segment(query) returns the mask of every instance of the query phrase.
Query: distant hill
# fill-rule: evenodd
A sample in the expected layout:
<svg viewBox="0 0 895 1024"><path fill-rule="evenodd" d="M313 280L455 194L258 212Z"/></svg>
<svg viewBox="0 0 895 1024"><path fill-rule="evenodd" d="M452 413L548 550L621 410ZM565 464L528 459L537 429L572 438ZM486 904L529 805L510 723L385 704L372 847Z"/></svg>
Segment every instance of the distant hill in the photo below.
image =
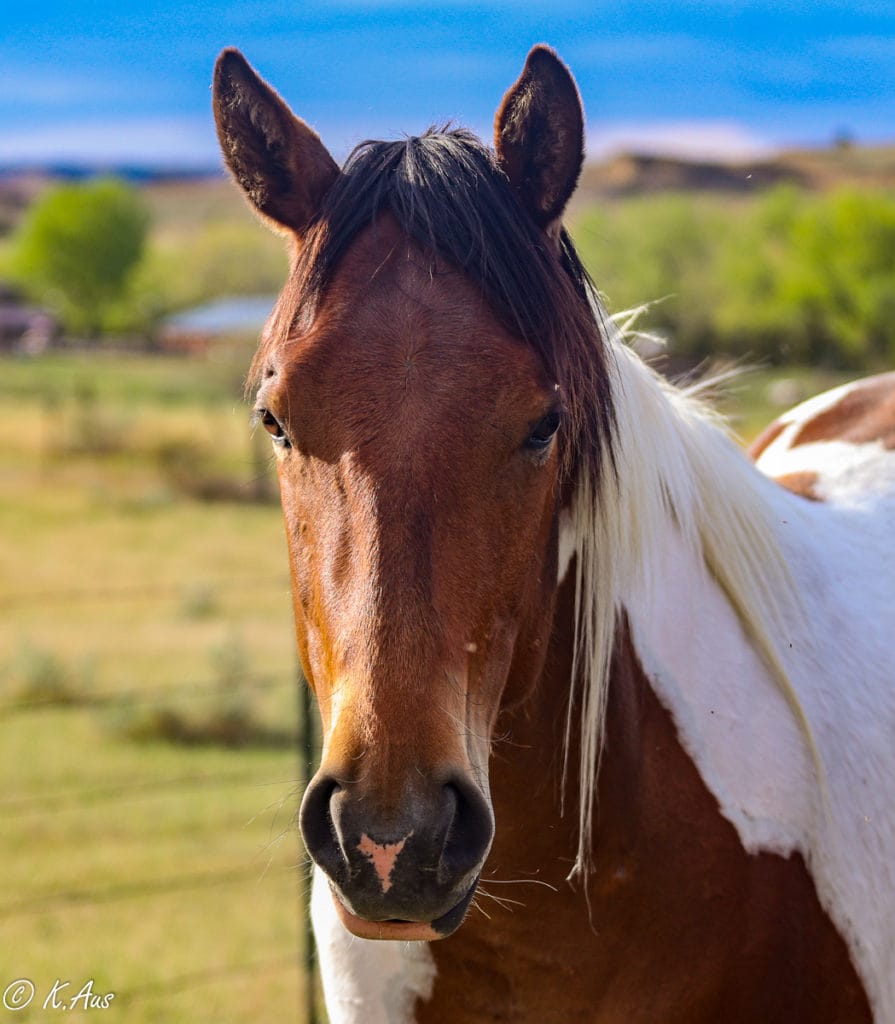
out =
<svg viewBox="0 0 895 1024"><path fill-rule="evenodd" d="M594 200L668 191L703 191L748 194L782 182L789 182L808 189L821 191L844 185L877 188L895 188L895 145L871 146L846 145L821 149L784 151L775 157L760 161L736 163L693 161L655 155L622 154L601 162L587 162L583 170L577 199L580 206Z"/></svg>
<svg viewBox="0 0 895 1024"><path fill-rule="evenodd" d="M77 181L103 176L110 176L123 179L136 184L172 181L194 180L219 176L221 172L214 164L207 167L147 166L136 164L102 164L56 163L38 164L30 163L0 164L0 184L21 179L59 181Z"/></svg>

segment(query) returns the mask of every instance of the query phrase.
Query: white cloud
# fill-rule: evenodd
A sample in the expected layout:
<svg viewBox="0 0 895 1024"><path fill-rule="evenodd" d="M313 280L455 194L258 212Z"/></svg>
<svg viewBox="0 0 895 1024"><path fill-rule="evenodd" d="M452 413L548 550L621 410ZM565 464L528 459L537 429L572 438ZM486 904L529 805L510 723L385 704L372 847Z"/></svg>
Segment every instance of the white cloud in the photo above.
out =
<svg viewBox="0 0 895 1024"><path fill-rule="evenodd" d="M154 167L215 167L221 162L210 113L207 117L170 117L73 120L0 134L0 163L58 162L108 164L130 163ZM599 159L620 152L659 154L695 159L738 160L759 158L775 152L779 145L734 121L651 122L591 122L588 126L587 152L590 159ZM337 120L316 125L339 160L361 136L354 125ZM367 126L375 136L396 137L382 125ZM488 125L482 125L483 137L487 138Z"/></svg>
<svg viewBox="0 0 895 1024"><path fill-rule="evenodd" d="M732 121L683 121L679 122L607 123L592 123L588 125L587 152L590 159L600 159L622 152L672 156L687 159L733 161L755 159L768 156L780 148L769 139L761 137L745 126Z"/></svg>
<svg viewBox="0 0 895 1024"><path fill-rule="evenodd" d="M170 117L65 121L60 123L4 133L0 138L0 163L58 162L122 164L133 163L157 167L176 166L212 166L219 163L219 153L210 115L206 118Z"/></svg>

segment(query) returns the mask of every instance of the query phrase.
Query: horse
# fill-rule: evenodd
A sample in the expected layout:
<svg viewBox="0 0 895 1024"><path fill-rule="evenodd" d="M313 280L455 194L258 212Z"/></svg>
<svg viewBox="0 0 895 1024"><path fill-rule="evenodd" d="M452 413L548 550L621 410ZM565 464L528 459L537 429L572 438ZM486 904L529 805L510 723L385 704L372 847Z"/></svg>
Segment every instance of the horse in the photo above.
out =
<svg viewBox="0 0 895 1024"><path fill-rule="evenodd" d="M551 48L536 46L497 110L493 150L459 127L359 145L340 168L318 136L233 48L221 53L214 72L214 114L226 166L256 212L290 241L290 276L262 334L249 376L257 420L270 435L280 483L300 659L320 710L323 756L300 807L300 831L314 867L312 911L329 1019L337 1024L708 1022L895 1022L895 373L814 398L778 420L746 456L698 394L667 384L626 345L626 324L608 316L561 220L584 161L583 111L574 78Z"/></svg>

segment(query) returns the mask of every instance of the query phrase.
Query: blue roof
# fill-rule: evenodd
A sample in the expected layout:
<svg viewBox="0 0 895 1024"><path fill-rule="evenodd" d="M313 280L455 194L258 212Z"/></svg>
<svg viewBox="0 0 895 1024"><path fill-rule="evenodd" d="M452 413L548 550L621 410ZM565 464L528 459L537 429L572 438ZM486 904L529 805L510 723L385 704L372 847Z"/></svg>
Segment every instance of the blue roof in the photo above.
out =
<svg viewBox="0 0 895 1024"><path fill-rule="evenodd" d="M165 318L164 327L178 331L217 334L255 331L260 330L270 313L276 300L276 296L236 296L219 299Z"/></svg>

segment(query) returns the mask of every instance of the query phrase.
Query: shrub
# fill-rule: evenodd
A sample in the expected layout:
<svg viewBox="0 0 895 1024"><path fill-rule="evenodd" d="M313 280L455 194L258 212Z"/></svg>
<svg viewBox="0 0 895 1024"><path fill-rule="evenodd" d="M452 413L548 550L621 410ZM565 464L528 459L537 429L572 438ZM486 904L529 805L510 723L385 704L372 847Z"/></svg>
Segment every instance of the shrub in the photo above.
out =
<svg viewBox="0 0 895 1024"><path fill-rule="evenodd" d="M141 258L149 225L148 214L138 193L123 183L110 178L86 183L59 186L47 192L27 212L14 241L13 266L26 285L48 303L57 307L70 330L95 335L101 331L105 313L125 292L130 274Z"/></svg>
<svg viewBox="0 0 895 1024"><path fill-rule="evenodd" d="M614 311L662 298L643 319L642 326L669 335L674 353L696 360L712 354L870 369L895 358L895 199L890 193L841 190L821 195L807 193L790 186L780 186L747 201L690 195L645 196L583 215L574 234L583 257Z"/></svg>

